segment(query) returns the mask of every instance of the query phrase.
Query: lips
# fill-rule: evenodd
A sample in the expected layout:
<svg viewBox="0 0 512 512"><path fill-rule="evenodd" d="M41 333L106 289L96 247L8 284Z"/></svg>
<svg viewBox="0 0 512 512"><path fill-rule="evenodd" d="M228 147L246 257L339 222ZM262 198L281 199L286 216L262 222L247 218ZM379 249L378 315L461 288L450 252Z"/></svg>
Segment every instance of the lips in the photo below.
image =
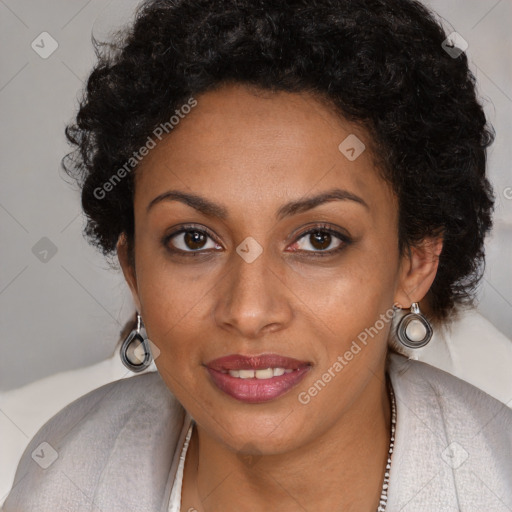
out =
<svg viewBox="0 0 512 512"><path fill-rule="evenodd" d="M311 369L311 363L275 354L266 354L255 356L246 356L235 354L213 360L205 365L214 386L231 397L243 402L254 404L273 400L287 393L304 379ZM243 370L254 370L248 375L238 375ZM264 371L270 368L274 369L274 375ZM257 375L263 371L264 375Z"/></svg>
<svg viewBox="0 0 512 512"><path fill-rule="evenodd" d="M226 372L230 370L258 370L270 368L279 368L295 370L310 366L309 362L299 360L275 354L264 354L256 356L245 356L238 354L234 354L210 361L204 365L211 369L221 372Z"/></svg>

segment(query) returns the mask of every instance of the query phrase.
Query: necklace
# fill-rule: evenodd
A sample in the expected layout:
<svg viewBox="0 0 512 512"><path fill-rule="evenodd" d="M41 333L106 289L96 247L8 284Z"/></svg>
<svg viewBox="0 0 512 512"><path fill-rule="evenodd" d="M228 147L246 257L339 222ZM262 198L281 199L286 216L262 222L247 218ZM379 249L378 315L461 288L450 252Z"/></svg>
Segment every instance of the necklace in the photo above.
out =
<svg viewBox="0 0 512 512"><path fill-rule="evenodd" d="M396 401L392 385L388 376L388 387L391 400L391 430L390 441L386 466L379 504L377 512L385 512L387 503L387 496L389 484L389 477L391 465L391 457L393 452L395 436L396 416Z"/></svg>

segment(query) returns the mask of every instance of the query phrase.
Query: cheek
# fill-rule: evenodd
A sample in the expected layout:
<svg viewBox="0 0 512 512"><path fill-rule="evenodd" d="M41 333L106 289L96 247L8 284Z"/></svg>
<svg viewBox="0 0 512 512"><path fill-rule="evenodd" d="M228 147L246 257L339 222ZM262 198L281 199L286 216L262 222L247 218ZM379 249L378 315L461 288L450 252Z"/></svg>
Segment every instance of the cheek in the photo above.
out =
<svg viewBox="0 0 512 512"><path fill-rule="evenodd" d="M351 325L364 327L367 319L373 319L392 305L398 274L398 250L391 244L382 244L380 240L368 237L350 247L337 263L322 267L314 264L306 265L295 265L287 277L289 285L297 297L307 305L315 315L323 317L330 325L337 324Z"/></svg>
<svg viewBox="0 0 512 512"><path fill-rule="evenodd" d="M376 260L374 251L361 251L347 259L345 266L339 268L336 273L321 279L308 279L307 284L300 288L297 283L297 293L306 298L307 306L303 310L309 321L305 331L314 336L310 349L318 359L314 374L297 391L300 404L311 404L304 409L311 412L311 407L323 412L326 421L337 416L346 405L347 397L357 396L378 372L385 355L393 313L393 303L395 279L395 263L391 257Z"/></svg>
<svg viewBox="0 0 512 512"><path fill-rule="evenodd" d="M204 307L211 286L208 286L208 276L204 276L200 279L188 279L170 266L162 267L156 264L153 259L153 263L143 266L140 273L140 294L142 298L142 313L145 323L148 337L158 348L160 352L155 362L159 372L170 390L182 404L190 404L191 396L197 396L201 392L197 387L200 382L199 373L204 371L201 366L209 324Z"/></svg>
<svg viewBox="0 0 512 512"><path fill-rule="evenodd" d="M160 241L145 233L141 228L142 234L138 240L136 260L137 281L143 312L154 330L170 329L184 318L191 314L209 292L216 277L211 271L211 265L199 261L195 263L193 258L173 261Z"/></svg>
<svg viewBox="0 0 512 512"><path fill-rule="evenodd" d="M161 267L154 263L147 265L140 273L139 284L139 290L142 301L142 314L145 321L148 337L160 348L162 357L172 352L172 358L177 361L181 359L182 351L190 361L200 344L198 340L203 339L207 329L209 320L206 305L211 302L212 288L215 288L213 275L198 270L198 275L190 278L175 266Z"/></svg>
<svg viewBox="0 0 512 512"><path fill-rule="evenodd" d="M365 243L353 248L336 268L321 272L310 270L303 270L299 278L295 277L291 287L295 295L305 303L301 313L308 319L307 331L315 335L315 346L310 347L318 354L319 371L325 372L336 362L338 357L347 354L345 360L351 363L343 370L345 375L355 375L367 368L376 368L386 349L393 312L394 291L396 286L398 261L398 250L393 248L393 244L384 245L368 238ZM343 379L336 379L339 384L343 382L348 383Z"/></svg>

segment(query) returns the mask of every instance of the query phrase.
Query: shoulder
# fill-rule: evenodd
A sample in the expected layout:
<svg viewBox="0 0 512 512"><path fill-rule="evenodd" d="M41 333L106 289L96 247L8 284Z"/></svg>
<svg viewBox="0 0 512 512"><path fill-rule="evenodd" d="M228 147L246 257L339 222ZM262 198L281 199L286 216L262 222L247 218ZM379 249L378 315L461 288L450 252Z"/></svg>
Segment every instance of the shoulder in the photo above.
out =
<svg viewBox="0 0 512 512"><path fill-rule="evenodd" d="M158 372L150 372L110 383L94 390L72 402L53 417L38 431L25 450L18 466L13 486L2 510L6 512L17 510L49 511L61 509L64 504L72 511L90 510L101 503L103 510L129 510L134 509L159 510L168 479L177 443L185 421L185 410L169 390Z"/></svg>
<svg viewBox="0 0 512 512"><path fill-rule="evenodd" d="M397 354L391 354L389 360L389 373L395 392L397 404L397 425L395 449L392 461L391 476L400 487L390 485L390 504L400 510L409 502L407 510L450 510L454 509L475 510L475 505L494 510L506 510L505 505L512 508L512 491L510 487L512 476L512 410L504 404L472 385L444 371L422 362L410 360Z"/></svg>
<svg viewBox="0 0 512 512"><path fill-rule="evenodd" d="M389 370L393 383L400 387L403 396L414 400L419 404L428 401L436 404L441 407L439 412L446 416L457 417L477 416L483 413L498 414L496 418L498 424L509 425L512 420L512 410L503 403L471 384L445 371L423 362L412 360L394 353L389 355ZM449 409L442 409L442 405L450 405Z"/></svg>

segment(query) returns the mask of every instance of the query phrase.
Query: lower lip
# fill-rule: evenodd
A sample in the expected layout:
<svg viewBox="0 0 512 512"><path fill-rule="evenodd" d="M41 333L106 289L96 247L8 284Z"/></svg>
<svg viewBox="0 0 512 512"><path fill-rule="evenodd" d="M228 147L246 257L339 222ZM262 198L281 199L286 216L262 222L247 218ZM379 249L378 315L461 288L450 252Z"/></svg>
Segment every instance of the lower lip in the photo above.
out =
<svg viewBox="0 0 512 512"><path fill-rule="evenodd" d="M233 377L227 373L225 373L206 367L211 376L216 386L230 396L238 400L248 403L256 403L270 401L284 394L299 383L305 376L311 367L306 366L285 374L267 379L260 379L254 378L244 379Z"/></svg>

